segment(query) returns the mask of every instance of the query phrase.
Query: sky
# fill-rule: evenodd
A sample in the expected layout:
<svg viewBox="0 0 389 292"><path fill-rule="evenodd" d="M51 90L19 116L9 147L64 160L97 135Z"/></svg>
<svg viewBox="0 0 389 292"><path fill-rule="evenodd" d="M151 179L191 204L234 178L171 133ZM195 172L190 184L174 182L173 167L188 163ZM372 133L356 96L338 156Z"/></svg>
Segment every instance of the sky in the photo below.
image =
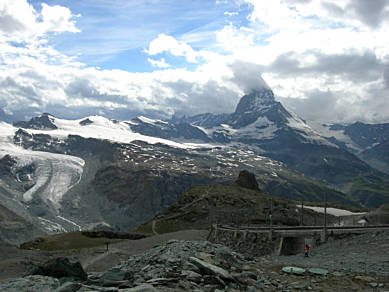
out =
<svg viewBox="0 0 389 292"><path fill-rule="evenodd" d="M373 123L389 122L389 0L143 0L0 0L0 118L7 120L27 119L46 111L60 118L76 119L90 115L100 115L121 120L128 120L139 115L168 120L173 115L193 115L206 112L219 113L233 112L240 98L246 93L263 86L262 78L272 88L278 101L308 121L347 123L358 121Z"/></svg>

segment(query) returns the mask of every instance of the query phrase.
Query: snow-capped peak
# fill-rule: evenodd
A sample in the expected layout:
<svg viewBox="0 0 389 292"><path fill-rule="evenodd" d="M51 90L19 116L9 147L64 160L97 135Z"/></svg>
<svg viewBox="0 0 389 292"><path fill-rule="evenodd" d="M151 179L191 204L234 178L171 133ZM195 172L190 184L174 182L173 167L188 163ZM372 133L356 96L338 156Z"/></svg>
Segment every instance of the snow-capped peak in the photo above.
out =
<svg viewBox="0 0 389 292"><path fill-rule="evenodd" d="M260 89L262 90L254 90L249 94L246 95L242 97L239 103L236 108L235 113L240 113L255 112L260 111L265 107L266 107L275 102L274 94L271 89L265 88Z"/></svg>

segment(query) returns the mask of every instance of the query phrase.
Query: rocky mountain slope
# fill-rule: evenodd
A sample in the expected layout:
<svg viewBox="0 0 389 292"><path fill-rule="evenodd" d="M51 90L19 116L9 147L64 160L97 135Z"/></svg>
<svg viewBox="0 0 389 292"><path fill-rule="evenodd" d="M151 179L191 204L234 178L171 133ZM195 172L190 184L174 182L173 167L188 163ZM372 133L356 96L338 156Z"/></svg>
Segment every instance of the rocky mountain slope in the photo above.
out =
<svg viewBox="0 0 389 292"><path fill-rule="evenodd" d="M61 141L47 135L33 134L18 130L13 138L18 144L23 146L34 155L43 155L21 168L12 164L13 158L9 155L4 156L2 160L7 173L3 173L0 178L3 188L2 194L5 199L2 203L9 202L14 204L12 210L21 216L31 216L40 222L41 230L47 233L53 232L95 228L106 228L116 230L129 230L148 220L174 203L179 195L194 186L211 183L230 183L234 181L240 169L249 169L259 176L261 187L277 189L273 186L281 185L288 180L289 192L278 191L281 196L290 197L302 196L314 201L321 201L326 192L331 201L348 204L357 204L345 195L302 178L282 165L270 159L256 155L250 151L208 148L192 149L178 149L159 144L154 145L143 142L134 142L129 144L115 143L90 138L86 139L78 136L70 136ZM50 196L50 191L55 190L50 183L55 177L62 174L62 169L51 168L45 172L36 172L37 169L51 166L50 157L64 157L59 154L52 154L51 152L67 153L66 159L79 156L83 163L76 185L61 186L61 197ZM48 160L48 164L38 164L40 158ZM40 180L46 182L40 187L35 187ZM26 196L27 191L32 197ZM42 173L46 174L41 178Z"/></svg>
<svg viewBox="0 0 389 292"><path fill-rule="evenodd" d="M71 121L44 114L27 122L18 122L13 125L0 122L0 192L3 207L21 218L31 218L37 232L69 231L90 228L107 228L115 230L129 230L150 219L173 204L179 195L195 185L220 184L231 184L242 169L247 169L258 178L259 187L270 194L285 198L303 199L311 201L323 201L325 196L331 201L351 205L375 206L389 201L389 177L375 170L354 155L329 142L312 129L301 119L288 111L275 99L272 91L266 87L243 96L234 113L216 115L208 114L171 120L166 122L139 117L130 121L116 121L97 116ZM4 231L5 239L15 233ZM15 243L18 239L9 240Z"/></svg>
<svg viewBox="0 0 389 292"><path fill-rule="evenodd" d="M139 130L143 133L155 133L159 138L161 133L166 137L173 139L181 135L169 136L164 128L179 125L195 126L202 130L203 134L190 136L189 138L226 145L243 145L253 151L262 155L284 163L290 168L328 186L347 193L366 206L376 206L388 201L389 197L385 194L389 189L389 176L375 169L350 152L347 147L340 147L340 142L320 134L314 130L303 120L285 109L280 103L275 100L273 92L267 86L262 89L254 91L242 97L234 112L230 114L204 114L191 117L174 118L170 123L147 120L142 120L140 128L138 120L136 127L130 126L134 130ZM359 145L366 147L386 139L388 128L386 124L366 127L359 123L353 126L343 129ZM369 133L366 137L360 134L360 128ZM159 133L155 128L161 128ZM203 133L208 134L205 139Z"/></svg>
<svg viewBox="0 0 389 292"><path fill-rule="evenodd" d="M131 130L136 121L124 122L113 121L100 117L89 117L81 120L71 121L55 118L47 113L28 122L17 124L26 128L17 128L6 123L1 123L0 164L0 183L3 207L23 218L31 218L39 233L106 228L116 230L129 230L148 220L174 203L178 196L195 185L202 185L210 183L232 183L241 169L248 169L258 177L261 188L279 196L289 198L303 197L312 201L322 201L326 192L330 201L354 205L359 205L351 197L312 181L291 170L282 163L260 155L241 143L224 146L207 143L186 143L142 135ZM5 231L3 238L10 238L8 242L19 243L27 238L17 238L17 232ZM188 133L197 133L194 128L200 131L197 126L190 126ZM145 121L152 123L144 118L137 121ZM160 126L166 124L152 122Z"/></svg>
<svg viewBox="0 0 389 292"><path fill-rule="evenodd" d="M389 139L385 141L377 144L361 152L359 156L365 161L376 168L388 174L389 174Z"/></svg>
<svg viewBox="0 0 389 292"><path fill-rule="evenodd" d="M360 122L355 122L357 123L343 125L341 124L324 124L316 125L315 128L319 133L327 138L331 141L344 149L357 154L375 146L381 143L383 143L389 140L389 123L379 124L367 124Z"/></svg>
<svg viewBox="0 0 389 292"><path fill-rule="evenodd" d="M327 140L350 152L355 154L364 161L373 167L385 173L389 174L389 162L387 158L389 151L388 143L389 139L389 123L381 124L367 124L359 122L347 125L333 124L329 125L325 124L314 124L315 129L323 136L327 138Z"/></svg>

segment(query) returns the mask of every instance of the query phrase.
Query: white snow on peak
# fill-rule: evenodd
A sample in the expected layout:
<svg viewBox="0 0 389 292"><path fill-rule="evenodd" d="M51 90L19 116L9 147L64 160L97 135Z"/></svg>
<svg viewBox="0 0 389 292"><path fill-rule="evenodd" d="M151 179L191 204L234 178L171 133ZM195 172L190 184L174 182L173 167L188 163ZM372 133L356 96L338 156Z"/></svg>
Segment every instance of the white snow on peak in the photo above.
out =
<svg viewBox="0 0 389 292"><path fill-rule="evenodd" d="M220 126L224 129L231 134L237 132L238 130L231 127L230 125L226 124L221 124Z"/></svg>
<svg viewBox="0 0 389 292"><path fill-rule="evenodd" d="M271 90L263 90L261 91L256 91L252 93L253 97L255 97L250 100L250 107L248 111L246 111L246 113L253 112L262 112L272 107L273 106L272 102L274 102L274 96Z"/></svg>
<svg viewBox="0 0 389 292"><path fill-rule="evenodd" d="M4 122L0 122L0 143L11 143L15 132L17 130L16 128L9 124Z"/></svg>
<svg viewBox="0 0 389 292"><path fill-rule="evenodd" d="M169 123L161 120L156 120L152 119L142 116L138 116L137 118L144 123L153 124L160 123L164 124L168 124Z"/></svg>
<svg viewBox="0 0 389 292"><path fill-rule="evenodd" d="M332 130L330 129L331 125L325 124L321 122L317 122L313 121L310 123L315 130L321 135L324 137L330 138L333 137L337 140L344 142L347 146L348 147L357 151L362 151L362 148L353 141L352 140L349 136L345 134L343 129L339 130Z"/></svg>
<svg viewBox="0 0 389 292"><path fill-rule="evenodd" d="M278 129L277 125L271 121L266 117L259 117L256 121L251 124L247 125L246 127L240 128L237 134L240 137L259 139L269 139L274 138L275 134L275 133Z"/></svg>
<svg viewBox="0 0 389 292"><path fill-rule="evenodd" d="M23 129L27 132L35 134L40 133L48 134L48 135L62 139L66 138L69 135L78 135L85 138L89 138L104 139L120 143L130 143L136 140L144 141L151 144L161 143L173 147L186 149L198 147L203 147L201 144L194 146L195 144L174 142L170 140L143 135L132 131L127 121L114 121L101 116L89 116L89 117L77 120L67 120L56 118L53 120L58 129L53 130L35 129ZM87 119L93 122L91 124L81 125L80 122ZM149 121L155 122L158 120L153 120L145 118Z"/></svg>
<svg viewBox="0 0 389 292"><path fill-rule="evenodd" d="M302 119L293 113L292 112L288 112L290 113L292 117L288 118L287 117L288 123L288 125L293 128L305 131L313 131L311 127L305 123Z"/></svg>
<svg viewBox="0 0 389 292"><path fill-rule="evenodd" d="M335 147L339 147L331 143L324 138L317 132L313 129L299 117L295 114L293 112L289 112L291 115L291 117L287 118L288 122L288 126L295 129L300 130L300 134L304 135L304 137L308 140L315 141L321 144L328 145Z"/></svg>

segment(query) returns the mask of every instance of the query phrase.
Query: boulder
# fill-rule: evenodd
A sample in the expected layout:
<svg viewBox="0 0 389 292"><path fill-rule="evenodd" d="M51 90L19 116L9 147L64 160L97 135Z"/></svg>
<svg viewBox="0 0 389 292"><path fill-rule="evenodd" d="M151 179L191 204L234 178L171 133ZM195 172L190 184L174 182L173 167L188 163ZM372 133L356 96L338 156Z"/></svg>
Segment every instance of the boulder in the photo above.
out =
<svg viewBox="0 0 389 292"><path fill-rule="evenodd" d="M295 274L299 275L304 274L306 270L302 268L290 266L286 267L283 267L281 270L286 273Z"/></svg>
<svg viewBox="0 0 389 292"><path fill-rule="evenodd" d="M118 267L113 267L111 268L105 272L103 274L99 280L100 282L104 284L113 283L117 282L118 283L123 282L121 281L131 280L133 279L133 275L128 271L124 270L122 270Z"/></svg>
<svg viewBox="0 0 389 292"><path fill-rule="evenodd" d="M55 278L71 278L75 280L83 281L87 280L87 273L83 269L79 262L71 263L68 258L61 257L49 261L45 263L34 267L29 271L28 275L40 275L47 276Z"/></svg>
<svg viewBox="0 0 389 292"><path fill-rule="evenodd" d="M239 186L245 188L255 190L259 190L259 187L254 174L246 170L244 170L240 172L238 178L235 183Z"/></svg>
<svg viewBox="0 0 389 292"><path fill-rule="evenodd" d="M143 284L132 288L122 289L119 291L124 292L158 292L160 291L152 286L153 285L147 284Z"/></svg>
<svg viewBox="0 0 389 292"><path fill-rule="evenodd" d="M193 271L187 270L183 270L181 273L182 276L184 277L188 280L196 283L200 283L202 280L202 276L199 274Z"/></svg>
<svg viewBox="0 0 389 292"><path fill-rule="evenodd" d="M57 288L54 292L75 292L79 290L82 286L80 283L68 282L66 282L61 286Z"/></svg>
<svg viewBox="0 0 389 292"><path fill-rule="evenodd" d="M190 262L196 266L205 274L214 275L219 277L223 279L233 280L233 278L228 271L224 270L224 269L206 262L201 260L194 257L189 257L189 262Z"/></svg>

